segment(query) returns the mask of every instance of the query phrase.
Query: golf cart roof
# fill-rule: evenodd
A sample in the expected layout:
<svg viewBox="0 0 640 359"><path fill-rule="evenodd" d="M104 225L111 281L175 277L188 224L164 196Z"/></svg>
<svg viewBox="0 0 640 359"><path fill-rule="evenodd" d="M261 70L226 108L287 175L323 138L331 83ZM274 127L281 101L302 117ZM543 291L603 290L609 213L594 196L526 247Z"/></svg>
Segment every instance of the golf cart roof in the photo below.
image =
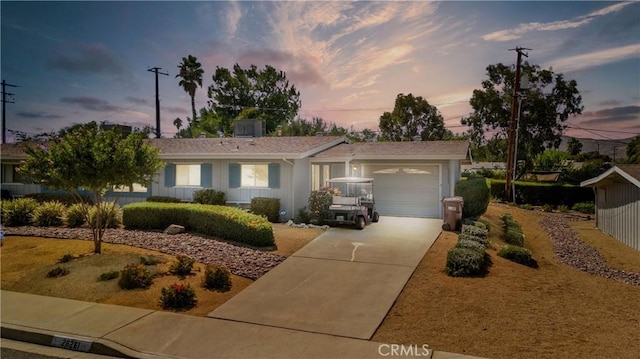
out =
<svg viewBox="0 0 640 359"><path fill-rule="evenodd" d="M327 180L327 182L332 183L371 183L373 182L373 178L352 177L340 177L338 178L334 178Z"/></svg>

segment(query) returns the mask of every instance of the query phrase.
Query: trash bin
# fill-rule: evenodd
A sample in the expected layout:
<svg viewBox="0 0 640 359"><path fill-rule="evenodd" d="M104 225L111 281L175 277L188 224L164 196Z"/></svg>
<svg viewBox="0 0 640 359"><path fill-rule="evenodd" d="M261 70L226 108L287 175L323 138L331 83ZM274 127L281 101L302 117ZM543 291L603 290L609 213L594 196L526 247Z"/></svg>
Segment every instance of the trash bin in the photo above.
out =
<svg viewBox="0 0 640 359"><path fill-rule="evenodd" d="M461 228L463 203L464 203L463 197L455 196L457 197L446 197L442 199L443 207L443 218L444 222L441 228L446 231L456 231Z"/></svg>

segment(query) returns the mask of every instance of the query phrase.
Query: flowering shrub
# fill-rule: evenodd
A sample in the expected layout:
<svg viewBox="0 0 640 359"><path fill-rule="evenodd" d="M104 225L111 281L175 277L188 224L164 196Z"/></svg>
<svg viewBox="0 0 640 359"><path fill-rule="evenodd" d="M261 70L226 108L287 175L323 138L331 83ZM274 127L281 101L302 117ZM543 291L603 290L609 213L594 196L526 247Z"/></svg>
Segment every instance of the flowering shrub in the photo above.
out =
<svg viewBox="0 0 640 359"><path fill-rule="evenodd" d="M195 290L191 286L190 284L176 283L161 289L160 305L161 305L163 309L187 310L196 306L197 302Z"/></svg>
<svg viewBox="0 0 640 359"><path fill-rule="evenodd" d="M332 202L334 195L339 195L340 193L337 188L327 187L323 187L319 190L311 192L308 202L309 210L312 219L322 223L324 219L328 216L329 208Z"/></svg>
<svg viewBox="0 0 640 359"><path fill-rule="evenodd" d="M191 274L195 260L183 254L176 255L176 261L172 263L169 270L172 274L180 276L185 276Z"/></svg>
<svg viewBox="0 0 640 359"><path fill-rule="evenodd" d="M148 269L143 264L137 263L126 265L122 271L122 274L120 278L118 284L123 289L148 288L152 283L152 278L150 273Z"/></svg>
<svg viewBox="0 0 640 359"><path fill-rule="evenodd" d="M207 266L205 270L205 273L202 286L208 289L222 291L229 291L232 285L229 269L219 267Z"/></svg>

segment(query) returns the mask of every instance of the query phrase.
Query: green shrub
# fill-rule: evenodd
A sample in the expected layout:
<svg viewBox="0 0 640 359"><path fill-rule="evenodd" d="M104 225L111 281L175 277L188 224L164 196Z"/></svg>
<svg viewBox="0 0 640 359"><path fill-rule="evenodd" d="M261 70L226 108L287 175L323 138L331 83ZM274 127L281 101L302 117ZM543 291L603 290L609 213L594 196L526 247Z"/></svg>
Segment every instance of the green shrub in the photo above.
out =
<svg viewBox="0 0 640 359"><path fill-rule="evenodd" d="M572 206L572 210L577 211L588 214L595 214L595 204L591 202L579 202L581 203L577 203Z"/></svg>
<svg viewBox="0 0 640 359"><path fill-rule="evenodd" d="M522 232L517 230L512 229L508 229L505 233L504 240L504 242L510 244L518 246L523 246L524 244L524 236Z"/></svg>
<svg viewBox="0 0 640 359"><path fill-rule="evenodd" d="M555 184L514 181L515 189L515 197L517 203L525 203L539 206L544 204L548 204L556 206L563 204L570 207L579 202L590 202L594 201L594 194L591 188L562 184ZM504 191L505 181L501 180L491 179L491 197L504 198Z"/></svg>
<svg viewBox="0 0 640 359"><path fill-rule="evenodd" d="M569 207L565 205L559 205L557 208L559 212L563 213L567 213L569 211Z"/></svg>
<svg viewBox="0 0 640 359"><path fill-rule="evenodd" d="M173 197L167 196L150 196L146 198L146 201L151 202L170 203L182 203L181 199Z"/></svg>
<svg viewBox="0 0 640 359"><path fill-rule="evenodd" d="M514 262L524 265L533 267L535 262L532 258L532 254L530 250L527 249L520 246L511 245L507 245L501 249L498 253L499 256Z"/></svg>
<svg viewBox="0 0 640 359"><path fill-rule="evenodd" d="M316 221L321 225L327 217L329 212L329 208L333 200L333 196L338 194L339 190L335 188L329 187L324 187L319 190L311 192L308 200L309 212L312 220Z"/></svg>
<svg viewBox="0 0 640 359"><path fill-rule="evenodd" d="M481 243L477 241L466 239L459 239L455 247L460 248L467 248L472 249L484 254L486 249L486 247Z"/></svg>
<svg viewBox="0 0 640 359"><path fill-rule="evenodd" d="M473 235L462 233L458 235L459 240L469 240L477 242L484 246L486 249L489 245L489 240L486 238L481 237Z"/></svg>
<svg viewBox="0 0 640 359"><path fill-rule="evenodd" d="M37 208L38 202L32 198L18 198L13 200L7 201L3 200L1 204L2 210L2 224L6 226L21 226L30 225L33 211Z"/></svg>
<svg viewBox="0 0 640 359"><path fill-rule="evenodd" d="M480 228L473 225L463 225L462 228L461 233L480 237L484 239L488 239L488 231L485 229Z"/></svg>
<svg viewBox="0 0 640 359"><path fill-rule="evenodd" d="M472 276L481 274L484 263L484 254L472 249L466 248L458 248L454 247L447 252L446 271L448 275L456 277L461 276Z"/></svg>
<svg viewBox="0 0 640 359"><path fill-rule="evenodd" d="M240 209L226 206L212 206L199 204L169 203L138 202L126 205L123 209L124 226L129 229L154 230L163 230L172 223L184 226L187 231L191 230L228 240L239 242L259 247L266 247L275 245L272 225L265 218L244 211Z"/></svg>
<svg viewBox="0 0 640 359"><path fill-rule="evenodd" d="M308 210L306 206L304 207L299 209L297 214L294 220L296 224L297 223L303 223L307 224L311 222L311 217Z"/></svg>
<svg viewBox="0 0 640 359"><path fill-rule="evenodd" d="M62 226L66 210L66 206L62 203L57 201L48 201L41 204L34 209L32 215L32 221L34 225L47 227L52 226Z"/></svg>
<svg viewBox="0 0 640 359"><path fill-rule="evenodd" d="M480 177L467 180L458 181L455 185L454 192L455 196L461 196L464 200L462 214L462 218L477 218L486 212L489 202L491 194L485 178Z"/></svg>
<svg viewBox="0 0 640 359"><path fill-rule="evenodd" d="M206 288L212 290L223 291L227 291L231 289L232 285L231 276L230 272L226 268L210 266L207 266L205 270L202 286Z"/></svg>
<svg viewBox="0 0 640 359"><path fill-rule="evenodd" d="M102 202L100 205L104 217L101 220L102 224L106 223L107 224L106 228L118 228L122 223L122 212L119 206L111 202ZM95 205L90 208L88 217L90 222L93 226L97 226L97 219L98 207L99 206Z"/></svg>
<svg viewBox="0 0 640 359"><path fill-rule="evenodd" d="M159 257L151 256L141 256L139 259L139 263L145 265L145 266L149 266L158 265L156 264L164 263L164 259Z"/></svg>
<svg viewBox="0 0 640 359"><path fill-rule="evenodd" d="M478 222L479 222L485 225L485 228L487 231L489 233L491 229L491 222L485 219L478 219L477 223Z"/></svg>
<svg viewBox="0 0 640 359"><path fill-rule="evenodd" d="M119 277L120 272L118 271L109 271L111 272L107 272L100 274L99 278L98 276L98 281L106 281L114 279Z"/></svg>
<svg viewBox="0 0 640 359"><path fill-rule="evenodd" d="M147 267L143 265L138 263L130 264L125 266L121 273L121 276L118 282L119 286L123 289L148 288L152 283L152 276Z"/></svg>
<svg viewBox="0 0 640 359"><path fill-rule="evenodd" d="M534 207L530 204L524 204L519 207L526 210L532 210L533 208Z"/></svg>
<svg viewBox="0 0 640 359"><path fill-rule="evenodd" d="M221 191L217 191L213 189L202 189L194 192L193 195L193 202L201 204L216 205L226 205L226 194Z"/></svg>
<svg viewBox="0 0 640 359"><path fill-rule="evenodd" d="M61 277L67 275L69 272L70 271L66 268L64 268L59 266L55 268L54 268L48 272L46 276L50 278Z"/></svg>
<svg viewBox="0 0 640 359"><path fill-rule="evenodd" d="M68 253L64 255L57 261L60 263L66 263L71 261L76 258L72 253Z"/></svg>
<svg viewBox="0 0 640 359"><path fill-rule="evenodd" d="M195 263L195 259L181 254L176 256L176 261L171 264L169 271L174 275L183 276L190 275L192 271L193 267Z"/></svg>
<svg viewBox="0 0 640 359"><path fill-rule="evenodd" d="M279 222L280 199L276 198L255 197L251 199L251 204L250 211L254 214L266 217L271 223Z"/></svg>
<svg viewBox="0 0 640 359"><path fill-rule="evenodd" d="M179 311L191 309L196 306L197 302L195 290L191 286L189 283L184 284L180 283L175 283L167 287L161 289L160 305L161 305L163 309L171 309Z"/></svg>
<svg viewBox="0 0 640 359"><path fill-rule="evenodd" d="M553 206L550 204L544 204L542 210L545 212L552 212L553 210Z"/></svg>
<svg viewBox="0 0 640 359"><path fill-rule="evenodd" d="M68 206L78 203L86 203L93 204L91 197L87 195L78 195L64 192L60 193L54 192L52 193L33 193L25 195L24 197L31 198L35 200L40 203L52 201L57 201L62 203Z"/></svg>
<svg viewBox="0 0 640 359"><path fill-rule="evenodd" d="M68 227L79 227L83 225L86 221L85 216L85 204L80 203L76 203L68 207L65 217L65 222Z"/></svg>

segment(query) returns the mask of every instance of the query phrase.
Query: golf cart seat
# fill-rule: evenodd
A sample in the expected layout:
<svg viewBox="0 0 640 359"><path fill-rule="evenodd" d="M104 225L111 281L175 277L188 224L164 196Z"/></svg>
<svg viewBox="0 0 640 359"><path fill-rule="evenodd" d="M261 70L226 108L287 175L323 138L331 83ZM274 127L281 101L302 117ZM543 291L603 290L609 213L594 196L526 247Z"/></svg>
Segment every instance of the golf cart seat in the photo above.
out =
<svg viewBox="0 0 640 359"><path fill-rule="evenodd" d="M336 209L351 210L356 207L361 205L360 204L360 198L358 197L347 197L333 196L333 200L330 209Z"/></svg>

